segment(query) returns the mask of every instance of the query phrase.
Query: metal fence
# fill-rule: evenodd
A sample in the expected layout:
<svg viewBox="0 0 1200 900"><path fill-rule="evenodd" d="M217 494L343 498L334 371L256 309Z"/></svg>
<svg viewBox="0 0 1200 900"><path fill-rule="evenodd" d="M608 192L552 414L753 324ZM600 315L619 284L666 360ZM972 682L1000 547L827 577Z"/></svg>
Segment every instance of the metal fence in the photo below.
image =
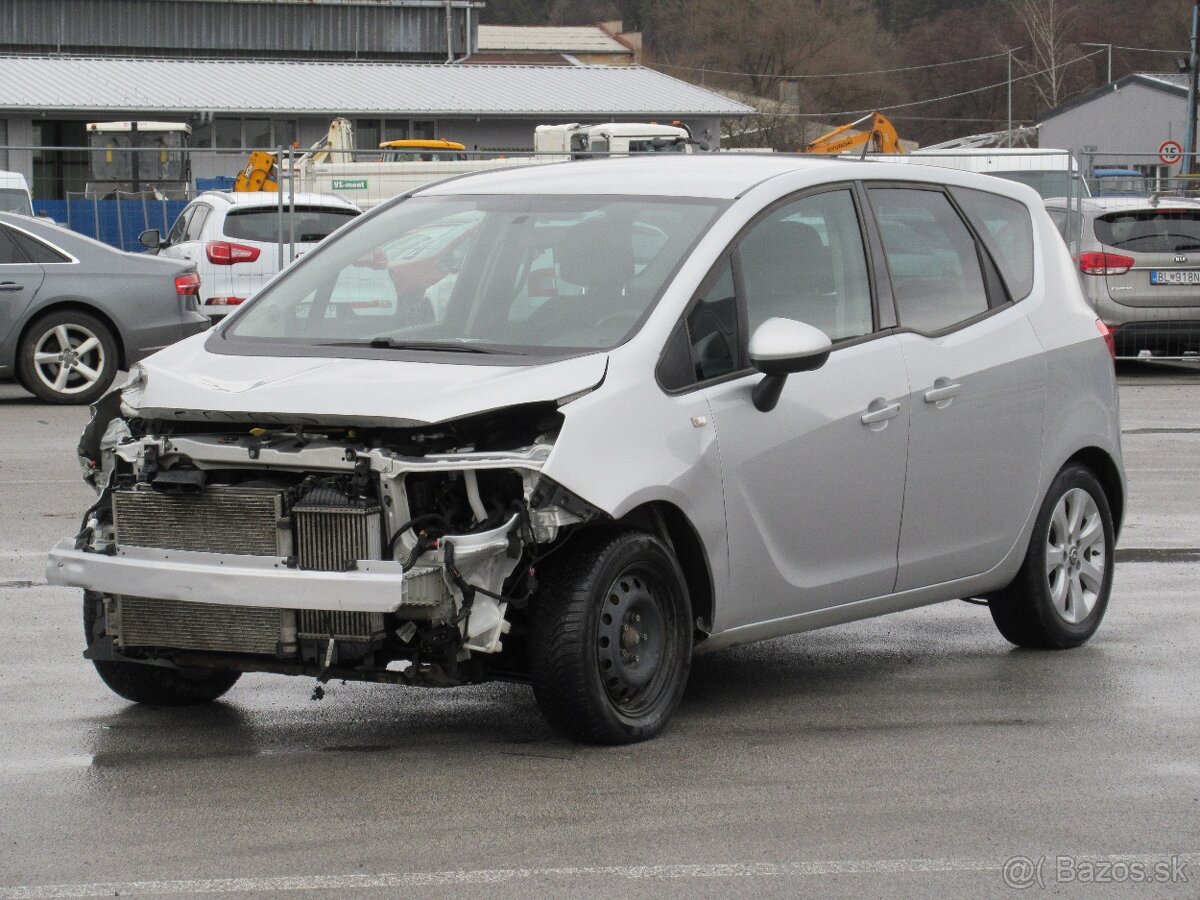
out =
<svg viewBox="0 0 1200 900"><path fill-rule="evenodd" d="M1052 150L999 149L934 151L884 159L980 172L1024 183L1038 191L1072 254L1085 295L1105 321L1116 328L1118 355L1128 358L1194 358L1200 355L1200 177L1183 177L1156 156ZM492 171L607 154L510 152L366 150L338 151L314 161L291 147L275 148L276 168L271 174L280 190L271 192L278 210L279 268L296 257L295 209L313 194L336 195L365 210L429 183L469 172ZM183 149L185 179L171 184L142 184L136 193L119 186L81 183L77 172L70 183L56 185L63 199L35 199L35 210L76 231L128 251L142 250L137 237L148 228L167 235L186 203L205 190L229 190L250 159L248 150ZM48 171L44 162L55 154L79 156L79 148L0 148L0 158L12 159L15 151L28 151L43 164L35 173ZM1096 220L1117 223L1104 237L1119 233L1134 243L1124 247L1097 240ZM1171 244L1172 253L1145 252L1154 242ZM39 193L48 187L44 177L34 184Z"/></svg>

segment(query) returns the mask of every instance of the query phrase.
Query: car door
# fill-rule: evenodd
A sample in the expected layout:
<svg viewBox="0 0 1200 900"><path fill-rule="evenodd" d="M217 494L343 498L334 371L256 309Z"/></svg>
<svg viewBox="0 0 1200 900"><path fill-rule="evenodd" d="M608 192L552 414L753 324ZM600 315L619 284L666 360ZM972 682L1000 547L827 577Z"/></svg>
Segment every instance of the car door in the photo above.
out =
<svg viewBox="0 0 1200 900"><path fill-rule="evenodd" d="M924 587L985 572L999 563L1013 546L1036 500L1041 461L1045 374L1042 348L1020 302L1033 288L1033 231L1027 207L1017 201L981 192L955 190L956 201L941 187L921 184L872 185L868 192L881 236L899 322L898 339L911 383L911 427L896 591Z"/></svg>
<svg viewBox="0 0 1200 900"><path fill-rule="evenodd" d="M196 207L194 204L186 207L181 211L158 250L158 255L178 259L183 259L185 250L183 246L188 223Z"/></svg>
<svg viewBox="0 0 1200 900"><path fill-rule="evenodd" d="M0 226L0 343L7 339L32 303L44 279L44 272L41 266L31 261L21 249L10 228L6 226Z"/></svg>
<svg viewBox="0 0 1200 900"><path fill-rule="evenodd" d="M717 628L723 629L792 615L889 593L894 585L908 436L907 377L897 338L879 330L858 205L852 186L842 186L797 197L771 207L744 233L693 304L686 319L695 375L708 401L720 451L729 541L732 603L717 607ZM761 375L746 367L747 338L757 326L772 317L792 318L823 329L836 344L822 368L788 377L776 408L761 413L750 396Z"/></svg>

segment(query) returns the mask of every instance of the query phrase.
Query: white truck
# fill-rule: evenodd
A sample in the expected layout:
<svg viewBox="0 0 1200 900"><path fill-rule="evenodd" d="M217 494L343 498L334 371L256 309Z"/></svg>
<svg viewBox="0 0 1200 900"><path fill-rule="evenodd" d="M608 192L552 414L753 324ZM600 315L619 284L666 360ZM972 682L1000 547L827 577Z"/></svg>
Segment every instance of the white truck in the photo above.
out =
<svg viewBox="0 0 1200 900"><path fill-rule="evenodd" d="M696 145L689 130L681 124L662 125L654 123L610 123L590 125L573 123L562 125L541 125L535 129L533 154L484 157L468 152L459 159L421 160L414 151L413 160L393 161L352 161L356 154L352 151L335 152L326 160L315 158L301 159L295 166L296 192L335 193L365 210L391 198L433 182L457 175L510 167L614 155L654 152L694 152Z"/></svg>

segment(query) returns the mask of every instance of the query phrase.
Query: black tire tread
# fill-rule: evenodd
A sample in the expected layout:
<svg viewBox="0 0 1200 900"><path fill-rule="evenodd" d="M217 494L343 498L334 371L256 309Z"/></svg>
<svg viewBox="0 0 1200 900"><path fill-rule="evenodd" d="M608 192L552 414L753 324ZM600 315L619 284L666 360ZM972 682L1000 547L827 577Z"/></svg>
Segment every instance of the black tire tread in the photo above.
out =
<svg viewBox="0 0 1200 900"><path fill-rule="evenodd" d="M657 733L674 707L658 722L645 727L634 727L622 734L615 733L611 722L597 705L596 699L587 688L588 643L590 639L587 622L592 596L591 586L597 579L608 555L618 546L632 539L660 549L673 561L673 556L657 537L648 532L613 526L598 526L574 539L570 551L538 573L540 585L533 609L530 650L530 668L536 701L543 715L555 727L577 741L599 744L621 744L645 739ZM689 645L685 651L684 681L691 661ZM686 588L680 573L679 584L686 601Z"/></svg>
<svg viewBox="0 0 1200 900"><path fill-rule="evenodd" d="M214 701L231 689L241 676L242 672L221 670L184 670L159 666L117 661L93 660L93 664L102 681L116 694L132 702L155 706L174 707L195 705ZM90 645L97 616L97 605L102 602L98 595L85 591L83 602L83 621L86 641Z"/></svg>
<svg viewBox="0 0 1200 900"><path fill-rule="evenodd" d="M1036 543L1048 526L1048 519L1064 490L1073 486L1086 487L1093 496L1104 518L1111 549L1112 517L1106 494L1092 472L1083 465L1073 464L1066 467L1056 476L1036 520L1030 546L1018 574L1010 584L989 598L989 609L995 624L1003 637L1016 646L1033 649L1069 649L1085 643L1095 631L1105 612L1111 587L1113 559L1111 553L1108 563L1108 587L1082 629L1072 627L1059 618L1050 604L1045 583L1044 567Z"/></svg>

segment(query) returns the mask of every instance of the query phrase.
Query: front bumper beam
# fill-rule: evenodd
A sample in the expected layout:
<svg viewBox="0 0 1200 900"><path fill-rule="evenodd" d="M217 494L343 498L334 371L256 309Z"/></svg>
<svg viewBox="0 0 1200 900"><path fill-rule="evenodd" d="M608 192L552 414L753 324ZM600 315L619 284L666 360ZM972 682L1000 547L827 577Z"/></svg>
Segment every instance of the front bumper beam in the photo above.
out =
<svg viewBox="0 0 1200 900"><path fill-rule="evenodd" d="M394 613L406 602L406 581L400 562L365 560L357 562L357 569L345 572L303 570L287 567L285 558L131 547L123 548L113 555L77 550L73 540L63 539L50 552L46 573L47 583L103 593L238 606Z"/></svg>

